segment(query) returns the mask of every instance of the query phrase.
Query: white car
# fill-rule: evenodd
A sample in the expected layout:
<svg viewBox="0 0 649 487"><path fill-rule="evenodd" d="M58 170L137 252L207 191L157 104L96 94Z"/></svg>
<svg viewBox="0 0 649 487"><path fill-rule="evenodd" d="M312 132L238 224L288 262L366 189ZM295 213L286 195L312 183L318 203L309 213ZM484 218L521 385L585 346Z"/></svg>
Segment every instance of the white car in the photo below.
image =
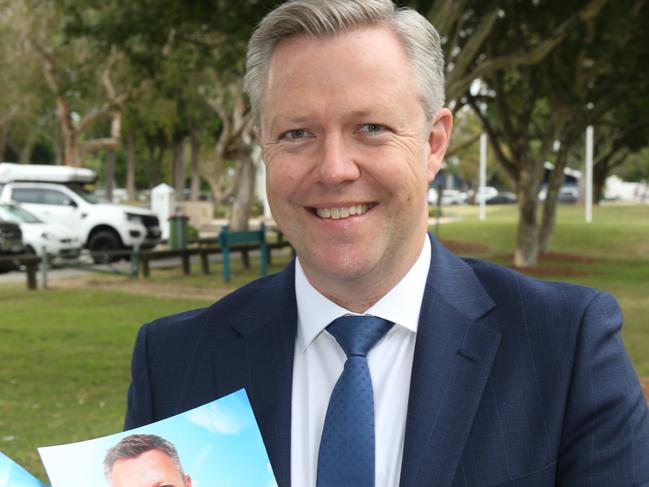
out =
<svg viewBox="0 0 649 487"><path fill-rule="evenodd" d="M44 221L64 225L70 228L81 241L82 246L89 249L95 262L115 261L128 256L128 250L138 247L143 250L155 247L161 239L161 232L158 217L148 209L131 206L99 203L89 191L97 177L96 173L88 169L63 166L0 163L0 202L17 203Z"/></svg>
<svg viewBox="0 0 649 487"><path fill-rule="evenodd" d="M79 257L81 250L81 243L77 236L68 228L63 225L43 222L30 212L13 203L0 203L0 219L17 223L21 227L23 244L28 252L32 252L41 257L46 253L50 261L58 263L74 260Z"/></svg>
<svg viewBox="0 0 649 487"><path fill-rule="evenodd" d="M452 205L462 205L466 203L467 199L467 193L456 189L444 189L442 193L442 199L441 204L445 206Z"/></svg>
<svg viewBox="0 0 649 487"><path fill-rule="evenodd" d="M465 204L467 200L467 193L454 189L443 189L442 193L441 206L458 205ZM437 205L438 193L435 188L431 187L428 191L428 201L430 205Z"/></svg>
<svg viewBox="0 0 649 487"><path fill-rule="evenodd" d="M482 201L486 202L495 197L500 193L495 187L490 186L486 186L482 188L479 188L474 197L474 203L479 205Z"/></svg>

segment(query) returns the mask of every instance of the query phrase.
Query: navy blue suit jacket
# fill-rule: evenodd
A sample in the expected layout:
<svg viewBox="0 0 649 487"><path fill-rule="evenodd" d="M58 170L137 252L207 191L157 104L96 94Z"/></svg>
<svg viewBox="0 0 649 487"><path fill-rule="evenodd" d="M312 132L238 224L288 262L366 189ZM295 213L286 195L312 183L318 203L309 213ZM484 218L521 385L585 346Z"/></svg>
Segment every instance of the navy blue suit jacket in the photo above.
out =
<svg viewBox="0 0 649 487"><path fill-rule="evenodd" d="M457 258L433 239L432 259L419 322L411 381L401 479L401 487L462 486L649 486L649 415L638 380L624 350L620 335L621 313L614 299L606 294L575 285L538 281L484 261ZM279 485L290 486L291 390L297 315L294 285L294 264L290 265L281 273L252 282L209 307L157 320L142 327L135 344L125 426L129 429L168 417L246 387Z"/></svg>

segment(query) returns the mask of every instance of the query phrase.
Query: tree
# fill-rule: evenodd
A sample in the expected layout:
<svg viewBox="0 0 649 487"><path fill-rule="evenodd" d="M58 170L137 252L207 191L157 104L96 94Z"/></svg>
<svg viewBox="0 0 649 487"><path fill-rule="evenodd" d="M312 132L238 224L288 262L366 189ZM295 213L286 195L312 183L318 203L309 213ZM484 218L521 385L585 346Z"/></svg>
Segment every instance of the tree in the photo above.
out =
<svg viewBox="0 0 649 487"><path fill-rule="evenodd" d="M180 155L185 153L178 148L188 136L193 143L194 172L197 167L210 185L217 201L223 196L222 187L225 166L234 163L237 168L237 187L231 221L233 229L247 225L254 187L255 163L250 154L253 149L250 118L241 91L244 55L248 38L255 24L274 3L270 1L244 1L228 4L216 0L190 4L179 0L158 0L154 2L108 3L91 0L61 0L67 7L68 19L66 32L71 36L88 38L105 49L115 45L156 87L155 92L164 98L168 95L160 85L175 86L173 96L185 104L172 115L173 132L157 131L158 135L168 135L170 144L176 147L176 161L180 161ZM200 98L212 111L208 115L194 102ZM210 155L196 164L198 152ZM212 131L214 114L218 116L216 128ZM208 145L212 145L212 150L200 149ZM182 74L180 79L173 74Z"/></svg>
<svg viewBox="0 0 649 487"><path fill-rule="evenodd" d="M86 42L80 39L70 42L60 36L63 13L55 3L21 0L12 3L10 13L19 39L32 51L29 59L37 62L47 85L55 102L63 148L63 163L74 166L82 166L84 154L103 148L114 148L119 141L121 121L121 107L133 92L117 91L115 83L124 60L115 49L107 56L101 56ZM107 116L112 119L110 136L87 138L91 128L97 121Z"/></svg>
<svg viewBox="0 0 649 487"><path fill-rule="evenodd" d="M641 18L648 13L646 2L633 0L606 3L599 15L586 18L582 29L571 32L564 42L540 66L547 88L549 100L553 110L562 113L564 122L557 138L559 148L556 152L554 170L551 174L546 193L539 233L539 252L548 252L556 221L556 206L560 188L564 181L563 171L575 146L582 146L583 135L588 125L611 126L604 121L607 117L616 119L617 135L608 130L598 130L599 147L594 174L597 183L601 188L608 172L607 165L622 163L620 150L632 142L633 136L644 123L637 120L638 97L629 98L629 93L638 93L646 99L646 93L649 88L649 72L639 61L649 55L647 44L649 40ZM621 107L631 105L631 119Z"/></svg>
<svg viewBox="0 0 649 487"><path fill-rule="evenodd" d="M0 66L0 85L2 89L0 93L0 160L11 160L23 162L30 162L36 144L46 141L48 146L54 142L50 132L52 119L52 113L42 108L49 103L49 94L41 75L36 66L34 57L23 41L21 27L24 23L24 11L21 3L4 0L0 0Z"/></svg>
<svg viewBox="0 0 649 487"><path fill-rule="evenodd" d="M624 98L622 104L610 111L606 116L595 128L597 136L594 153L593 170L593 199L597 204L603 199L606 180L613 170L619 167L627 161L630 156L637 153L649 144L649 119L638 115L638 113L646 113L649 108L649 92L645 89L636 95Z"/></svg>
<svg viewBox="0 0 649 487"><path fill-rule="evenodd" d="M625 83L615 78L625 76L627 67L613 63L624 38L614 38L621 31L606 29L611 16L624 11L624 7L609 9L603 15L604 2L592 1L583 6L578 2L567 2L538 9L532 5L516 3L508 10L501 26L500 35L490 38L485 46L485 52L502 52L514 45L531 45L548 36L548 26L560 24L560 19L576 19L570 32L561 32L562 43L536 64L517 66L511 69L501 69L481 78L484 87L480 94L466 96L468 101L482 120L499 162L506 168L516 185L519 204L519 219L514 263L519 267L536 266L539 250L547 250L553 229L557 197L570 147L577 142L586 125L593 123L605 114L619 97ZM542 220L538 219L538 194L543 180L544 166L557 142L560 150L556 153L555 170L549 184ZM611 44L605 50L600 47L604 39Z"/></svg>

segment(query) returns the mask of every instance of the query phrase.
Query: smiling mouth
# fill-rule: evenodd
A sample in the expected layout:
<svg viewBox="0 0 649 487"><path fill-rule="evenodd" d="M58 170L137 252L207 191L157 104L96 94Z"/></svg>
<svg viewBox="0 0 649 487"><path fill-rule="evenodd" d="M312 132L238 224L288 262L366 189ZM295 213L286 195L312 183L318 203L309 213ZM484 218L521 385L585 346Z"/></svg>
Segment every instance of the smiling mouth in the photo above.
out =
<svg viewBox="0 0 649 487"><path fill-rule="evenodd" d="M357 205L334 208L314 208L314 213L319 217L323 219L344 219L353 216L362 215L366 213L375 205L372 204L361 204Z"/></svg>

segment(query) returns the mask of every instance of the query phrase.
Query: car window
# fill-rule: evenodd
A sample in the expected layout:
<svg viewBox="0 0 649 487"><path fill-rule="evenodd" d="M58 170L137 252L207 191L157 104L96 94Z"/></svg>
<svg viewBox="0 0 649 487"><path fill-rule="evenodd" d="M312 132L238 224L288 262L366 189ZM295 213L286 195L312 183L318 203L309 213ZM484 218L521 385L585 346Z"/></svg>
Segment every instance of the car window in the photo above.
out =
<svg viewBox="0 0 649 487"><path fill-rule="evenodd" d="M43 192L37 189L29 188L13 188L12 191L11 198L15 201L22 203L35 203L42 204L43 202L41 196Z"/></svg>
<svg viewBox="0 0 649 487"><path fill-rule="evenodd" d="M16 205L10 204L0 204L0 217L17 223L41 223L43 222L34 215L26 210Z"/></svg>
<svg viewBox="0 0 649 487"><path fill-rule="evenodd" d="M77 185L75 184L67 185L67 187L73 191L87 202L93 204L99 203L99 200L96 195L92 193L92 191L84 186Z"/></svg>
<svg viewBox="0 0 649 487"><path fill-rule="evenodd" d="M71 206L72 200L68 196L63 193L59 191L47 189L42 190L43 196L43 203L51 205Z"/></svg>

